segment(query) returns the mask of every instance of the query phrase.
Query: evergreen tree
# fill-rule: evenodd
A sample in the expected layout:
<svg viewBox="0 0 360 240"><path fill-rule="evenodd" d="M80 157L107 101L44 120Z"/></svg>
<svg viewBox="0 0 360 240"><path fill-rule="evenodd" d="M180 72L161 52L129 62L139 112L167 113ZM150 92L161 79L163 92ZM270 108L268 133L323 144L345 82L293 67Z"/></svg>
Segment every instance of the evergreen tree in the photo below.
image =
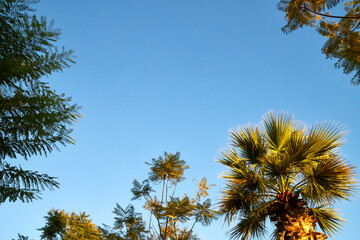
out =
<svg viewBox="0 0 360 240"><path fill-rule="evenodd" d="M223 176L226 180L226 185L223 191L220 203L220 210L229 224L233 221L237 221L236 225L231 229L230 234L233 239L256 239L264 235L266 231L266 220L268 219L275 224L273 239L286 240L322 240L328 238L324 233L316 231L317 224L327 235L331 235L342 227L343 220L333 208L339 200L347 200L353 195L355 187L355 180L354 168L344 160L338 150L343 143L344 131L336 125L330 123L318 124L308 128L302 123L293 121L292 117L287 115L270 113L264 117L262 125L249 126L241 127L230 132L231 140L229 148L222 151L222 156L217 160L230 169Z"/></svg>
<svg viewBox="0 0 360 240"><path fill-rule="evenodd" d="M344 7L345 14L341 16L332 15L329 11L340 3L340 0L280 0L278 6L280 10L285 12L286 25L282 29L284 33L289 33L299 28L306 26L314 27L318 33L328 38L322 49L322 53L326 55L327 58L336 59L335 68L342 68L345 74L355 73L351 81L355 85L360 85L360 0L349 1L345 2Z"/></svg>
<svg viewBox="0 0 360 240"><path fill-rule="evenodd" d="M69 128L80 116L79 107L75 104L71 103L71 99L63 94L58 94L44 82L44 77L49 77L52 73L61 71L73 62L72 57L73 51L64 49L58 50L55 44L60 34L59 30L53 28L53 20L49 24L44 16L29 15L34 10L29 7L37 1L23 0L0 0L0 130L0 204L6 201L31 201L38 198L40 193L45 189L59 188L59 184L53 177L30 170L25 170L18 166L11 164L10 160L20 157L26 160L33 155L46 155L56 149L59 145L74 144L74 140L69 135L73 129Z"/></svg>

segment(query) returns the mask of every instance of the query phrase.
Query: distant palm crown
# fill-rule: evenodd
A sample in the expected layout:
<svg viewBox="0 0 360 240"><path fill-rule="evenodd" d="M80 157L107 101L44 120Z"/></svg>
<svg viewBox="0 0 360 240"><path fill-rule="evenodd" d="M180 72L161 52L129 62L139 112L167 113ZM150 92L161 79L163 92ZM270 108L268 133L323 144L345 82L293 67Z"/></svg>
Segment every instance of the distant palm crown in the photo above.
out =
<svg viewBox="0 0 360 240"><path fill-rule="evenodd" d="M308 129L305 124L293 120L291 116L282 113L276 114L271 112L263 118L263 125L246 126L230 131L231 141L229 148L222 151L218 162L227 166L229 170L221 176L227 180L219 205L222 213L229 224L236 218L238 223L230 230L230 237L245 239L262 237L266 232L265 224L268 217L275 225L275 230L271 236L275 239L326 239L327 235L313 230L317 223L326 234L331 235L340 229L344 220L332 208L336 202L342 199L348 200L354 193L355 182L354 168L345 162L337 150L343 143L343 137L345 133L339 125L332 123L318 123Z"/></svg>

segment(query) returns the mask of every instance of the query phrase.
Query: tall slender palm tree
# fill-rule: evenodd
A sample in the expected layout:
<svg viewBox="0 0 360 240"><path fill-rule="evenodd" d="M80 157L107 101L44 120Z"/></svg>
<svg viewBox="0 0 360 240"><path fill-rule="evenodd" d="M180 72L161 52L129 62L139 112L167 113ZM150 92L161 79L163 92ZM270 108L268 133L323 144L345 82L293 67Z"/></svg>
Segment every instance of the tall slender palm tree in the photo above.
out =
<svg viewBox="0 0 360 240"><path fill-rule="evenodd" d="M292 116L283 113L277 114L271 112L264 117L261 125L248 125L230 131L231 140L228 148L222 151L218 161L228 167L228 171L221 176L226 179L226 185L222 192L222 197L219 203L220 210L229 224L234 220L238 221L230 231L230 238L236 239L262 238L266 232L266 220L268 219L275 224L275 229L272 235L273 239L286 240L322 240L333 234L341 228L343 220L333 208L339 200L347 200L354 194L355 182L354 168L343 159L338 149L342 144L345 132L339 125L332 123L318 123L308 128L304 123L294 121ZM317 224L324 233L315 230Z"/></svg>

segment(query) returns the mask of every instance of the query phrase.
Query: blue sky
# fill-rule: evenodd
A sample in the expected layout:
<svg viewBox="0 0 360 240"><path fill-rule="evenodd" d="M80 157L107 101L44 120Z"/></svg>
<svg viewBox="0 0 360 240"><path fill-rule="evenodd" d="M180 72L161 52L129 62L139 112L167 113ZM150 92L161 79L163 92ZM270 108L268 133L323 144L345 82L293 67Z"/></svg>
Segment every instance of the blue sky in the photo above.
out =
<svg viewBox="0 0 360 240"><path fill-rule="evenodd" d="M296 119L309 124L328 120L342 123L349 132L346 138L347 143L341 150L345 157L359 169L360 144L360 109L358 105L360 87L353 87L350 83L351 76L346 76L333 67L333 61L325 59L320 50L325 40L311 29L303 29L286 36L280 30L284 24L283 13L276 9L276 1L196 0L160 1L138 0L76 1L65 0L61 1L43 1L35 6L38 14L55 20L55 26L63 29L59 44L75 50L76 64L62 73L51 75L48 80L57 91L73 97L73 101L81 105L84 118L76 124L73 135L77 142L75 146L62 147L60 152L53 152L47 158L36 156L27 161L20 161L22 167L59 177L61 189L51 192L47 191L42 194L43 199L27 204L18 202L2 204L0 211L1 239L12 239L19 233L38 240L40 233L37 229L44 225L43 217L52 207L77 212L86 211L97 225L114 223L112 211L116 203L125 207L131 200L130 188L133 179L144 180L149 170L144 163L166 152L181 152L181 156L191 167L186 172L187 180L179 190L191 194L195 191L194 178L199 180L205 175L209 182L217 185L210 192L213 203L217 201L223 182L219 177L224 168L215 161L220 150L227 145L229 129L249 123L259 123L263 115L272 110L292 113ZM351 203L342 203L337 206L348 221L336 240L355 239L360 225L356 217L360 214L359 199L355 197ZM204 239L211 240L226 239L227 226L220 220L206 228L196 227L196 232ZM141 202L135 202L136 209L141 211Z"/></svg>

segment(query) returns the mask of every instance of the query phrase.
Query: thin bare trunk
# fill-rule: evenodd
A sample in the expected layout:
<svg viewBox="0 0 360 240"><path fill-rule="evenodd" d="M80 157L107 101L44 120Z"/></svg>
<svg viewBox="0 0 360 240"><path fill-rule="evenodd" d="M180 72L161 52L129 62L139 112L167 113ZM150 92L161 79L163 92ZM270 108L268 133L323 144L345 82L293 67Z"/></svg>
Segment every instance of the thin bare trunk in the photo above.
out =
<svg viewBox="0 0 360 240"><path fill-rule="evenodd" d="M167 202L168 188L168 179L166 182L165 195L165 208L167 206Z"/></svg>
<svg viewBox="0 0 360 240"><path fill-rule="evenodd" d="M152 217L152 210L151 212L149 224L149 227L147 237L149 240L150 231L151 231Z"/></svg>
<svg viewBox="0 0 360 240"><path fill-rule="evenodd" d="M187 239L190 239L192 231L198 219L199 218L196 218L187 236Z"/></svg>
<svg viewBox="0 0 360 240"><path fill-rule="evenodd" d="M167 200L168 186L168 179L166 182L166 187L165 192L166 190L165 199L165 208L167 205ZM166 217L165 229L164 230L165 236L167 236L167 232L169 217Z"/></svg>
<svg viewBox="0 0 360 240"><path fill-rule="evenodd" d="M176 183L175 181L174 188L172 195L172 199L173 198L176 190L177 185L177 181Z"/></svg>
<svg viewBox="0 0 360 240"><path fill-rule="evenodd" d="M165 185L166 175L164 175L163 178L163 184L162 191L161 204L162 206L163 202L164 191Z"/></svg>

